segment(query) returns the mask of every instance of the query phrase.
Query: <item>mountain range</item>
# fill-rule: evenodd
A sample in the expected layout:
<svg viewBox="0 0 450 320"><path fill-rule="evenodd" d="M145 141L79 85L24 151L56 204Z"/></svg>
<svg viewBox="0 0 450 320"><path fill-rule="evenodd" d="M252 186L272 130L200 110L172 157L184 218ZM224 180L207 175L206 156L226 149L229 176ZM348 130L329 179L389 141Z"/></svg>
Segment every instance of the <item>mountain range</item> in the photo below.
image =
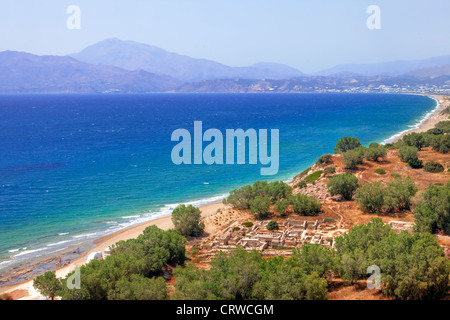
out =
<svg viewBox="0 0 450 320"><path fill-rule="evenodd" d="M107 93L111 92L130 93L172 92L311 92L318 88L343 88L364 85L418 85L422 83L437 85L448 84L450 79L450 55L423 60L388 62L379 64L353 65L341 65L321 72L317 75L307 75L292 67L275 63L260 63L246 67L232 67L210 60L192 58L187 56L169 52L160 48L135 42L115 39L107 39L68 56L40 56L22 52L8 51L0 52L0 93Z"/></svg>

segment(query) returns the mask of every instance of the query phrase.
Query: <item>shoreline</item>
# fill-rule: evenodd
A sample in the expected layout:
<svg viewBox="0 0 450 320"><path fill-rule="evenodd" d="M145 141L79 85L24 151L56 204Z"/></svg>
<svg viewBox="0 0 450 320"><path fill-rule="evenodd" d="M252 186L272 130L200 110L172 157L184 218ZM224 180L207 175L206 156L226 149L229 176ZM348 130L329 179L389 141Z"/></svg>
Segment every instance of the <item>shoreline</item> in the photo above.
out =
<svg viewBox="0 0 450 320"><path fill-rule="evenodd" d="M154 225L164 230L174 228L171 219L171 215L161 217L131 226L114 232L95 239L91 240L92 247L80 253L80 255L72 261L70 265L57 269L56 272L57 277L63 278L69 273L73 271L74 267L83 265L90 253L98 251L103 252L108 247L121 240L126 240L138 237L148 226ZM424 116L415 127L401 132L386 140L397 141L407 134L413 132L424 132L434 127L440 121L447 120L449 115L441 115L440 112L450 105L450 101L444 99L445 95L436 95L422 94L437 101L437 106L431 111ZM12 293L17 290L27 290L29 294L20 298L25 299L38 299L41 295L32 287L33 280L27 280L11 284L6 284L0 287L0 294ZM198 207L202 212L202 218L206 218L217 213L217 211L225 207L220 201L215 201ZM46 258L52 261L60 258ZM288 181L292 181L294 177L290 177ZM208 224L205 230L208 233ZM38 263L33 266L40 265Z"/></svg>

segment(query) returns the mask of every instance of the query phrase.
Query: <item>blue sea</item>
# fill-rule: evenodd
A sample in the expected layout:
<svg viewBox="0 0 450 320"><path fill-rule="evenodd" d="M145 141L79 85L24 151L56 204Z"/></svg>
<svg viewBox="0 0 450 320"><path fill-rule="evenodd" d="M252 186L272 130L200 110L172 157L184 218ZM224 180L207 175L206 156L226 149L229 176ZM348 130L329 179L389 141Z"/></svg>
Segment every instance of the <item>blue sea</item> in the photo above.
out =
<svg viewBox="0 0 450 320"><path fill-rule="evenodd" d="M333 152L336 141L343 136L356 136L365 144L387 141L398 133L416 126L437 106L436 101L428 97L414 95L354 94L153 94L145 95L0 95L0 269L44 256L53 255L101 236L135 224L168 215L178 203L190 203L198 205L221 200L230 190L258 180L288 180L315 162L320 155ZM174 165L171 160L171 150L178 143L170 141L174 129L183 128L193 132L193 121L202 121L204 130L215 128L225 133L225 129L280 129L280 167L276 176L260 176L260 165Z"/></svg>

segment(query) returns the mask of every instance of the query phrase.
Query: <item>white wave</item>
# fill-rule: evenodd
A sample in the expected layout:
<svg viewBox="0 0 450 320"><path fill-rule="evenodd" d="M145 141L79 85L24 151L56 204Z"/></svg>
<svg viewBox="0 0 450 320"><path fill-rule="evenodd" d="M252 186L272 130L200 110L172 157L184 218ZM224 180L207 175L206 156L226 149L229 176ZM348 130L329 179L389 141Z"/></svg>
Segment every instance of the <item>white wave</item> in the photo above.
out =
<svg viewBox="0 0 450 320"><path fill-rule="evenodd" d="M72 240L65 240L63 241L57 242L55 243L51 243L47 245L47 247L51 247L60 245L66 243L70 242Z"/></svg>
<svg viewBox="0 0 450 320"><path fill-rule="evenodd" d="M14 255L14 257L18 257L20 256L27 255L38 252L45 250L45 248L41 248L37 249L24 251L16 255Z"/></svg>
<svg viewBox="0 0 450 320"><path fill-rule="evenodd" d="M413 125L409 125L409 129L404 130L401 132L396 134L389 138L384 140L381 144L385 144L393 142L395 140L404 134L412 130L418 129L419 127L435 113L439 110L440 106L439 101L436 99L432 97L428 96L429 98L434 100L436 103L436 107L432 110L424 115L418 122Z"/></svg>
<svg viewBox="0 0 450 320"><path fill-rule="evenodd" d="M59 236L67 235L70 233L68 232L64 233L58 233Z"/></svg>
<svg viewBox="0 0 450 320"><path fill-rule="evenodd" d="M75 238L77 239L80 238L85 238L94 236L98 234L99 233L92 233L88 234L83 234L75 236L72 237Z"/></svg>
<svg viewBox="0 0 450 320"><path fill-rule="evenodd" d="M12 253L17 252L21 249L11 249L13 250L8 250L8 252Z"/></svg>

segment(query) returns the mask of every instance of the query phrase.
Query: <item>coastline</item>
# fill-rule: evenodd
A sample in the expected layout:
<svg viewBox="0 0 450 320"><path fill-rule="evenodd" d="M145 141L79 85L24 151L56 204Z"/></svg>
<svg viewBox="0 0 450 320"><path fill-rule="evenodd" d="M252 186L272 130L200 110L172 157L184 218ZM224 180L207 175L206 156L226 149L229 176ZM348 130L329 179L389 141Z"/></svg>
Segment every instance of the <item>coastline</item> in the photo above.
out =
<svg viewBox="0 0 450 320"><path fill-rule="evenodd" d="M119 241L135 238L148 226L154 225L164 230L172 228L171 215L151 220L125 228L93 240L94 247L82 252L80 256L73 260L69 266L59 268L56 272L57 276L63 278L69 273L72 272L75 266L80 266L84 264L89 254L96 251L104 251L106 248ZM392 137L393 142L397 141L407 134L413 132L424 132L434 127L440 121L447 120L449 115L441 115L440 112L450 105L450 101L442 99L446 96L440 95L432 95L424 94L424 95L436 100L438 104L435 109L429 112L419 123L416 128L412 128L404 131ZM0 286L0 294L10 294L15 291L28 292L19 298L23 299L38 299L42 296L33 288L33 280L27 280L24 282L15 284ZM207 218L217 213L217 211L225 207L221 202L213 202L199 207L202 212L202 217ZM206 232L210 232L210 226L206 223Z"/></svg>
<svg viewBox="0 0 450 320"><path fill-rule="evenodd" d="M437 102L437 107L425 115L425 117L420 120L418 124L411 128L403 131L387 139L382 142L383 144L396 142L401 139L406 135L413 132L418 133L425 132L435 127L435 125L441 121L448 120L448 115L442 115L441 112L450 105L450 100L444 100L445 95L436 95L422 94L425 96L429 97Z"/></svg>

